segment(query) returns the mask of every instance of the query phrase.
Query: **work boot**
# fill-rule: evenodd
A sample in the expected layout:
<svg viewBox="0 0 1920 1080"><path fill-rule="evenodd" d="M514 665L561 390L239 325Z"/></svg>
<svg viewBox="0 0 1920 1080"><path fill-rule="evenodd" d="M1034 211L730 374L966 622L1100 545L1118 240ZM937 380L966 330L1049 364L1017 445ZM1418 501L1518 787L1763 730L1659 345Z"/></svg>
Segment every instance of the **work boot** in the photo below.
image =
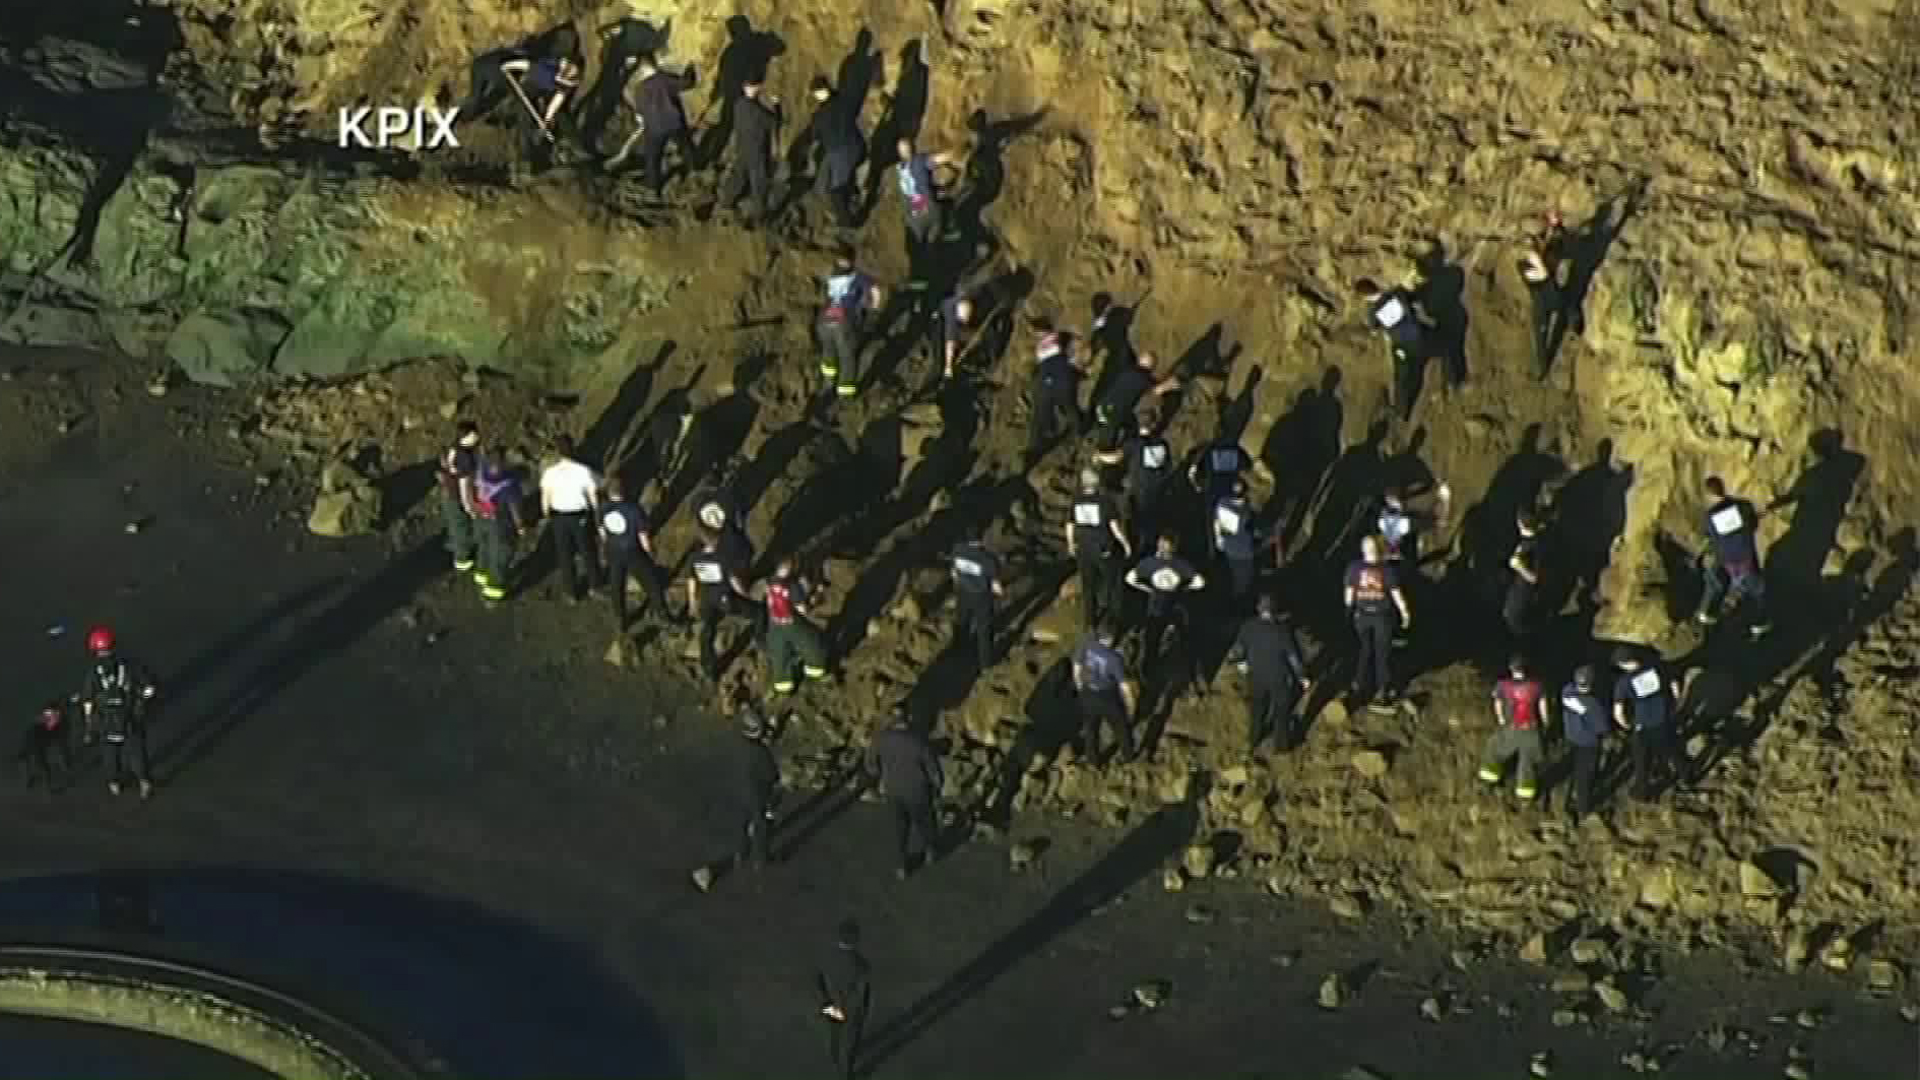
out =
<svg viewBox="0 0 1920 1080"><path fill-rule="evenodd" d="M139 788L140 798L144 801L151 797L153 790L153 785L148 779L141 779L139 782Z"/></svg>

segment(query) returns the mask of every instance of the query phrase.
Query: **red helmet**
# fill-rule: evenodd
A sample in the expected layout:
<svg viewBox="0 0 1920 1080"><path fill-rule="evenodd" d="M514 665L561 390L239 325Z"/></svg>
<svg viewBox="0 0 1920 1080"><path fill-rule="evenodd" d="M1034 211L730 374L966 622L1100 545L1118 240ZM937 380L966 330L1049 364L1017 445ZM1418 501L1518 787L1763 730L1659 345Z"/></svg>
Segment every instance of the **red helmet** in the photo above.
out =
<svg viewBox="0 0 1920 1080"><path fill-rule="evenodd" d="M104 653L111 652L115 645L115 637L110 628L99 626L90 630L87 636L87 647L90 652L97 653Z"/></svg>

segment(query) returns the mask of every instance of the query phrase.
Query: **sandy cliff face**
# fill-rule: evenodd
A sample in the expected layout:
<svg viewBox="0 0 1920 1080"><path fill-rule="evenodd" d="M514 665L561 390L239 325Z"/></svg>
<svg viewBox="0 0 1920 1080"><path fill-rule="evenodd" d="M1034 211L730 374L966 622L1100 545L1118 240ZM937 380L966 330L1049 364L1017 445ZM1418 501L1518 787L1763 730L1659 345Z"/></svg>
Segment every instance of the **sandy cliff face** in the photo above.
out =
<svg viewBox="0 0 1920 1080"><path fill-rule="evenodd" d="M214 127L258 140L251 150L157 133L105 197L90 269L57 258L109 166L98 150L54 132L16 137L0 168L0 228L15 289L9 332L38 340L109 337L136 355L165 355L202 378L347 373L422 354L451 355L581 390L591 412L672 339L653 392L688 384L744 424L737 459L768 475L754 524L766 536L787 500L851 451L790 442L810 351L807 313L832 232L809 205L769 240L692 219L714 177L698 176L665 213L636 213L628 186L584 171L500 184L505 138L480 132L460 156L337 163L321 154L340 106L447 100L463 91L471 54L572 19L584 35L627 12L672 24L669 54L708 76L688 104L699 114L736 14L781 42L770 88L796 104L813 74L870 70L867 126L972 155L969 184L996 192L981 214L1000 266L1032 273L1022 314L1082 322L1094 292L1146 298L1134 330L1139 345L1225 368L1199 379L1175 432L1191 446L1230 397L1253 402L1244 444L1265 457L1281 493L1313 490L1292 424L1313 406L1353 446L1379 411L1385 364L1348 288L1355 277L1427 278L1453 305L1471 376L1466 392L1421 406L1422 435L1397 438L1473 503L1510 508L1516 488L1564 479L1608 446L1622 520L1594 629L1719 664L1672 624L1669 596L1695 538L1700 479L1715 472L1762 505L1792 496L1763 526L1793 629L1760 654L1731 661L1738 692L1720 708L1766 734L1720 777L1707 828L1650 817L1624 845L1595 851L1535 832L1469 786L1482 692L1464 672L1445 676L1422 724L1321 724L1306 754L1240 771L1212 797L1211 821L1244 834L1288 888L1365 889L1512 927L1566 904L1702 922L1718 911L1740 860L1780 842L1810 845L1839 870L1810 885L1791 918L1851 922L1848 897L1872 880L1877 901L1910 903L1918 889L1910 841L1769 792L1820 776L1840 798L1904 799L1911 707L1877 674L1913 662L1906 586L1920 395L1907 358L1916 327L1909 281L1920 243L1911 86L1920 16L1914 4L1364 2L1324 5L1166 0L710 5L182 1L166 81ZM1177 794L1188 768L1236 763L1239 718L1217 700L1180 706L1164 763L1102 780L1072 768L1032 785L1033 800L1105 813ZM868 701L897 694L940 643L919 617L939 574L895 572L854 629L848 691L823 722L851 728ZM1532 380L1515 241L1551 208L1580 236L1586 324L1544 383ZM1025 354L1019 341L988 379L984 423L956 483L1010 463L1018 446ZM990 775L1036 664L951 707L979 777ZM862 518L879 536L836 564L846 575L894 557L936 507L918 504ZM892 203L885 197L860 240L863 262L891 282L906 276ZM1879 696L1845 723L1867 751L1829 755L1805 740L1833 717L1832 687ZM891 482L948 446L932 437L946 414L924 406L905 427L921 433ZM198 163L184 230L165 216L180 162ZM886 388L853 408L851 431L886 418L905 396ZM1392 771L1355 779L1355 754L1384 752ZM1065 634L1078 602L1069 597L1038 619ZM1523 901L1513 884L1548 863L1550 884ZM1025 512L1005 533L1052 533ZM1063 501L1043 472L1038 510Z"/></svg>

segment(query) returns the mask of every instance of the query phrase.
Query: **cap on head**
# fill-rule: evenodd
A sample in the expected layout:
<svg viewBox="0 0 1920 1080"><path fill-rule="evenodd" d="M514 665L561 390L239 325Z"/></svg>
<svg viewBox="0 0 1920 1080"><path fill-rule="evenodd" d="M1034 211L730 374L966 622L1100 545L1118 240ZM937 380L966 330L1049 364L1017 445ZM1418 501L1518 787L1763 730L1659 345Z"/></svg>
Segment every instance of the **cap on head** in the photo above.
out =
<svg viewBox="0 0 1920 1080"><path fill-rule="evenodd" d="M1156 539L1156 551L1164 556L1172 554L1176 549L1176 540L1172 533L1163 533Z"/></svg>
<svg viewBox="0 0 1920 1080"><path fill-rule="evenodd" d="M104 626L96 626L89 631L86 641L88 651L97 654L104 654L112 652L115 647L115 636L112 630Z"/></svg>
<svg viewBox="0 0 1920 1080"><path fill-rule="evenodd" d="M1596 675L1594 666L1590 664L1583 664L1574 671L1574 685L1582 691L1589 690L1593 687Z"/></svg>
<svg viewBox="0 0 1920 1080"><path fill-rule="evenodd" d="M1622 645L1616 647L1612 652L1612 663L1617 667L1630 669L1640 667L1640 658L1636 651L1630 646Z"/></svg>

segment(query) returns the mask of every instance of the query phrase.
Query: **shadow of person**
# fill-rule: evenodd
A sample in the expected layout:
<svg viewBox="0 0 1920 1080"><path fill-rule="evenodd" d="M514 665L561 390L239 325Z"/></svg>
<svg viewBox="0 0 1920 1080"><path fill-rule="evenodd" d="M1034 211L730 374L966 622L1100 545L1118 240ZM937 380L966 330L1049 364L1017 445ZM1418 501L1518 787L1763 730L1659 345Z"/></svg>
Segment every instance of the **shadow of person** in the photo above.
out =
<svg viewBox="0 0 1920 1080"><path fill-rule="evenodd" d="M916 38L903 45L898 56L898 74L887 109L875 127L864 212L870 214L878 202L891 174L891 167L898 164L897 142L902 139L918 140L930 96L930 71L923 58L923 42Z"/></svg>
<svg viewBox="0 0 1920 1080"><path fill-rule="evenodd" d="M1470 317L1464 301L1465 270L1451 259L1443 243L1436 239L1424 252L1418 262L1420 281L1415 298L1435 321L1433 349L1441 363L1448 386L1454 390L1461 389L1468 376L1468 359L1466 354Z"/></svg>
<svg viewBox="0 0 1920 1080"><path fill-rule="evenodd" d="M1768 550L1765 571L1769 587L1789 593L1817 585L1828 553L1834 548L1835 538L1867 460L1863 455L1845 448L1843 432L1833 427L1814 432L1807 445L1813 461L1788 490L1765 509L1769 515L1790 506L1795 510L1787 529Z"/></svg>
<svg viewBox="0 0 1920 1080"><path fill-rule="evenodd" d="M717 74L706 110L711 110L719 102L719 117L701 136L696 158L706 166L719 159L731 133L735 106L747 82L765 79L772 61L786 52L785 41L775 32L755 29L747 16L735 14L726 20L727 41L717 61Z"/></svg>
<svg viewBox="0 0 1920 1080"><path fill-rule="evenodd" d="M1598 271L1615 241L1643 204L1650 178L1642 176L1635 179L1625 190L1602 205L1590 219L1563 240L1559 250L1549 253L1553 259L1565 259L1568 269L1563 301L1569 330L1576 336L1585 330L1584 305Z"/></svg>
<svg viewBox="0 0 1920 1080"><path fill-rule="evenodd" d="M1345 410L1339 396L1344 373L1335 365L1326 369L1317 384L1301 390L1290 409L1271 427L1259 457L1276 479L1274 498L1286 506L1286 519L1277 523L1284 550L1292 552L1298 531L1302 528L1316 492L1340 453Z"/></svg>
<svg viewBox="0 0 1920 1080"><path fill-rule="evenodd" d="M984 109L975 110L967 119L972 141L964 167L964 178L952 201L953 227L962 243L973 246L986 244L997 254L999 242L984 217L985 211L997 200L1004 189L1006 176L1004 158L1005 149L1015 139L1038 126L1047 114L1047 107L1023 116L993 122Z"/></svg>
<svg viewBox="0 0 1920 1080"><path fill-rule="evenodd" d="M1094 865L1073 880L1043 906L928 993L878 1027L864 1045L858 1064L859 1075L868 1075L957 1008L987 989L994 981L1159 868L1189 843L1199 827L1201 796L1207 785L1203 774L1191 786L1188 801L1161 809L1146 819Z"/></svg>
<svg viewBox="0 0 1920 1080"><path fill-rule="evenodd" d="M1612 438L1603 438L1596 446L1593 460L1575 473L1560 488L1553 501L1552 520L1554 551L1565 560L1566 584L1584 610L1599 606L1601 577L1610 565L1614 543L1625 533L1627 497L1635 477L1632 465L1616 466L1613 460L1614 444Z"/></svg>

